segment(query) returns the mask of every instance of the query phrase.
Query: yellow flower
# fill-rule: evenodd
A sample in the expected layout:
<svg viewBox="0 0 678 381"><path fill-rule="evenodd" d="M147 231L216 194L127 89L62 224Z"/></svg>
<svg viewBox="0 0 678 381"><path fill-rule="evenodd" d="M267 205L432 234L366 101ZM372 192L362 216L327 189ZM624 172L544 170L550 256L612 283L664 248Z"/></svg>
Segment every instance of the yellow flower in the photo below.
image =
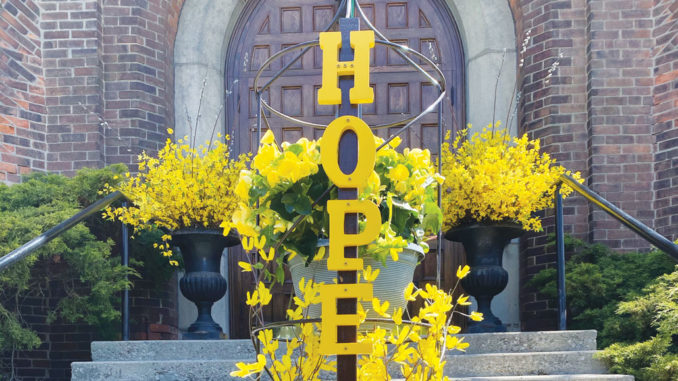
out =
<svg viewBox="0 0 678 381"><path fill-rule="evenodd" d="M472 305L470 304L472 303L468 301L469 297L470 296L466 296L462 295L457 299L457 304L464 306Z"/></svg>
<svg viewBox="0 0 678 381"><path fill-rule="evenodd" d="M238 264L243 270L241 271L246 272L252 272L252 266L250 263L242 261L239 261Z"/></svg>
<svg viewBox="0 0 678 381"><path fill-rule="evenodd" d="M407 168L402 164L398 164L398 165L390 170L388 176L391 179L395 181L403 181L407 180L410 175L410 174Z"/></svg>
<svg viewBox="0 0 678 381"><path fill-rule="evenodd" d="M376 269L373 271L371 266L369 264L362 272L363 279L367 282L374 282L378 276L380 272L380 269Z"/></svg>
<svg viewBox="0 0 678 381"><path fill-rule="evenodd" d="M470 271L470 267L467 265L465 265L462 269L462 266L460 265L457 270L456 274L457 278L462 279L468 275Z"/></svg>
<svg viewBox="0 0 678 381"><path fill-rule="evenodd" d="M379 299L373 297L372 302L373 310L378 314L383 317L387 317L386 318L390 317L390 316L387 312L390 305L390 301L385 301L382 303L380 303Z"/></svg>
<svg viewBox="0 0 678 381"><path fill-rule="evenodd" d="M483 319L483 314L479 312L475 311L473 311L470 316L471 319L475 321L482 321Z"/></svg>
<svg viewBox="0 0 678 381"><path fill-rule="evenodd" d="M415 288L414 283L409 283L406 288L404 292L405 300L410 301L416 301L416 297L419 293L419 289L418 291L413 293L414 289Z"/></svg>

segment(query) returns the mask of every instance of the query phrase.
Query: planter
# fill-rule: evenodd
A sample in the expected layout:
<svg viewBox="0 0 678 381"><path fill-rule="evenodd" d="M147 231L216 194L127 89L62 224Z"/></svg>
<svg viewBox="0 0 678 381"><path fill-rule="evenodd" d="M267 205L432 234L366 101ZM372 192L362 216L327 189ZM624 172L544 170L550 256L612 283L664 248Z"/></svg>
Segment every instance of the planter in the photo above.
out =
<svg viewBox="0 0 678 381"><path fill-rule="evenodd" d="M370 266L374 269L380 269L380 273L373 285L373 296L383 301L389 301L391 311L395 308L399 307L405 310L407 303L404 297L404 290L413 278L415 268L424 255L422 248L416 244L411 244L399 254L399 261L394 261L389 257L386 261L386 266L372 258L364 258L364 267ZM303 277L307 280L311 279L319 283L332 284L337 276L337 271L327 271L327 260L313 261L309 266L305 266L305 260L298 255L288 261L288 265L294 285L295 293L299 296L299 281ZM309 306L308 318L319 318L321 314L321 304ZM373 309L371 301L361 302L365 310L369 309L367 318L381 318ZM369 323L362 324L360 329L368 329Z"/></svg>
<svg viewBox="0 0 678 381"><path fill-rule="evenodd" d="M183 335L183 339L196 340L219 339L223 333L222 328L212 319L211 310L213 304L224 296L227 288L227 282L220 272L220 263L224 248L238 245L240 241L235 231L224 237L221 231L205 230L185 230L172 232L172 244L180 249L184 261L186 273L180 280L180 288L183 295L195 304L198 310L198 316L195 322L190 325L187 333Z"/></svg>
<svg viewBox="0 0 678 381"><path fill-rule="evenodd" d="M519 225L508 223L500 224L474 224L451 229L445 233L445 238L449 240L462 243L465 249L467 262L472 271L460 282L467 293L475 298L478 304L478 311L484 314L484 320L480 322L471 322L468 327L467 332L471 333L494 332L507 332L506 328L499 319L491 312L491 302L495 295L503 291L508 282L508 273L502 266L503 250L511 240L522 235L524 231Z"/></svg>

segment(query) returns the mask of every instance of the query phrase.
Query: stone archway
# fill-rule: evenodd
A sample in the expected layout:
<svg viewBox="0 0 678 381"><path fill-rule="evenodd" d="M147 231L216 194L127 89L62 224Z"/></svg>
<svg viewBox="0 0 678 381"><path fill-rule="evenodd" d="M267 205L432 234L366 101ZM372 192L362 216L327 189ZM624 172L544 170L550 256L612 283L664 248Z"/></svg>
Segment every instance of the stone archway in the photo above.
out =
<svg viewBox="0 0 678 381"><path fill-rule="evenodd" d="M226 54L233 29L247 1L239 0L185 0L180 16L174 51L175 79L175 129L180 136L191 133L186 115L194 120L200 109L200 124L197 129L197 141L208 140L215 122L222 130L229 115L224 115L222 108L229 93L224 87ZM446 0L460 31L466 62L466 120L478 127L491 122L494 99L495 85L503 55L504 59L503 69L497 89L496 108L497 118L504 118L507 114L517 70L515 26L508 0L486 0L481 7L476 0ZM509 285L502 295L495 299L499 305L494 305L499 315L511 329L519 329L518 298L519 261L517 244L513 244L505 254L504 263L510 275ZM214 317L221 320L222 326L228 326L224 320L228 316L226 303L221 301L214 306ZM516 131L515 122L510 129Z"/></svg>

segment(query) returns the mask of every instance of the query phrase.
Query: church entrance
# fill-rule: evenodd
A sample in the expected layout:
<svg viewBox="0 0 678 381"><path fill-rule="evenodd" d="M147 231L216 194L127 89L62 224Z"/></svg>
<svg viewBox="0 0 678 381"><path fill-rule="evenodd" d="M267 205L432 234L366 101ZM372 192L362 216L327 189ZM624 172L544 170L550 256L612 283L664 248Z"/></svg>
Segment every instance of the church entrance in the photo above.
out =
<svg viewBox="0 0 678 381"><path fill-rule="evenodd" d="M277 51L294 44L317 39L319 34L331 21L340 2L333 0L319 0L311 2L303 0L255 0L247 4L238 21L231 39L227 55L225 84L226 114L231 116L226 122L226 130L233 136L236 152L256 152L256 101L253 85L254 78L262 63ZM464 57L459 33L451 14L442 0L398 1L375 0L361 5L369 21L392 41L418 50L440 66L448 82L448 96L443 102L443 128L455 132L465 124ZM375 90L375 103L363 107L363 118L368 124L373 125L401 120L404 116L418 113L435 99L437 94L435 88L393 51L377 45L371 57L372 73L371 84ZM263 96L272 107L292 117L319 124L328 124L334 117L334 107L317 105L317 92L321 84L322 52L315 47L291 67ZM237 264L244 256L241 249L231 251L229 258L230 338L247 338L249 333L245 292L254 288L250 274L242 274ZM437 137L438 125L436 114L429 114L417 125L402 135L402 147L428 148L434 157L438 157ZM278 141L295 141L303 136L312 139L322 137L323 130L297 126L271 115L269 123ZM443 242L442 286L447 289L454 287L456 269L463 259L463 250L455 244ZM265 317L267 321L285 320L285 313L293 290L291 282L275 289L275 295ZM436 243L432 242L430 253L417 269L414 281L421 287L424 283L436 281ZM262 77L262 83L291 60L294 52L274 62ZM386 137L398 128L376 130L375 135ZM361 28L368 29L363 22Z"/></svg>

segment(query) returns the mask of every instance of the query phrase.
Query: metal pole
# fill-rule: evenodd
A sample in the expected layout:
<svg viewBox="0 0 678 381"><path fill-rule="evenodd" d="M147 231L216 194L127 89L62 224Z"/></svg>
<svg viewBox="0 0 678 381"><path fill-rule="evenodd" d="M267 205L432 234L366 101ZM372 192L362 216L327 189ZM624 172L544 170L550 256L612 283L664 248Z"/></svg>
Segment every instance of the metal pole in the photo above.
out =
<svg viewBox="0 0 678 381"><path fill-rule="evenodd" d="M129 288L127 285L123 291L122 304L122 341L129 341ZM122 223L122 254L121 259L122 265L126 267L129 266L129 236L127 224ZM122 203L123 208L127 208L127 201ZM126 283L129 281L127 273L125 279Z"/></svg>
<svg viewBox="0 0 678 381"><path fill-rule="evenodd" d="M340 138L339 147L339 167L345 173L352 173L356 167L358 159L358 145L357 136L353 131L348 131ZM340 30L342 34L342 46L339 56L340 61L352 61L355 57L350 45L350 31L359 30L359 20L355 18L340 19ZM337 355L337 381L357 381L357 355ZM342 102L338 108L338 116L345 116L349 115L357 116L359 112L358 107L350 103L350 90L354 85L354 79L349 77L340 77L339 84L342 94ZM339 342L351 343L357 341L357 326L340 326L337 333ZM337 314L357 314L357 298L339 299L337 303ZM344 232L350 234L357 234L359 230L357 214L346 214ZM357 284L357 271L338 271L338 284ZM358 198L358 189L338 188L338 199L349 200ZM347 258L358 258L358 247L346 247L343 255Z"/></svg>
<svg viewBox="0 0 678 381"><path fill-rule="evenodd" d="M558 290L559 330L566 330L566 313L566 293L565 270L565 257L564 236L562 196L560 190L560 186L559 184L555 192L556 210L556 237L557 259L557 274Z"/></svg>
<svg viewBox="0 0 678 381"><path fill-rule="evenodd" d="M441 102L438 106L438 173L442 173L442 151L443 135L442 116L443 109L442 107L443 103ZM437 255L436 278L437 287L442 288L441 282L442 262L442 228L440 228L438 232L437 241ZM438 206L442 211L442 184L438 184ZM442 93L444 91L438 90Z"/></svg>

